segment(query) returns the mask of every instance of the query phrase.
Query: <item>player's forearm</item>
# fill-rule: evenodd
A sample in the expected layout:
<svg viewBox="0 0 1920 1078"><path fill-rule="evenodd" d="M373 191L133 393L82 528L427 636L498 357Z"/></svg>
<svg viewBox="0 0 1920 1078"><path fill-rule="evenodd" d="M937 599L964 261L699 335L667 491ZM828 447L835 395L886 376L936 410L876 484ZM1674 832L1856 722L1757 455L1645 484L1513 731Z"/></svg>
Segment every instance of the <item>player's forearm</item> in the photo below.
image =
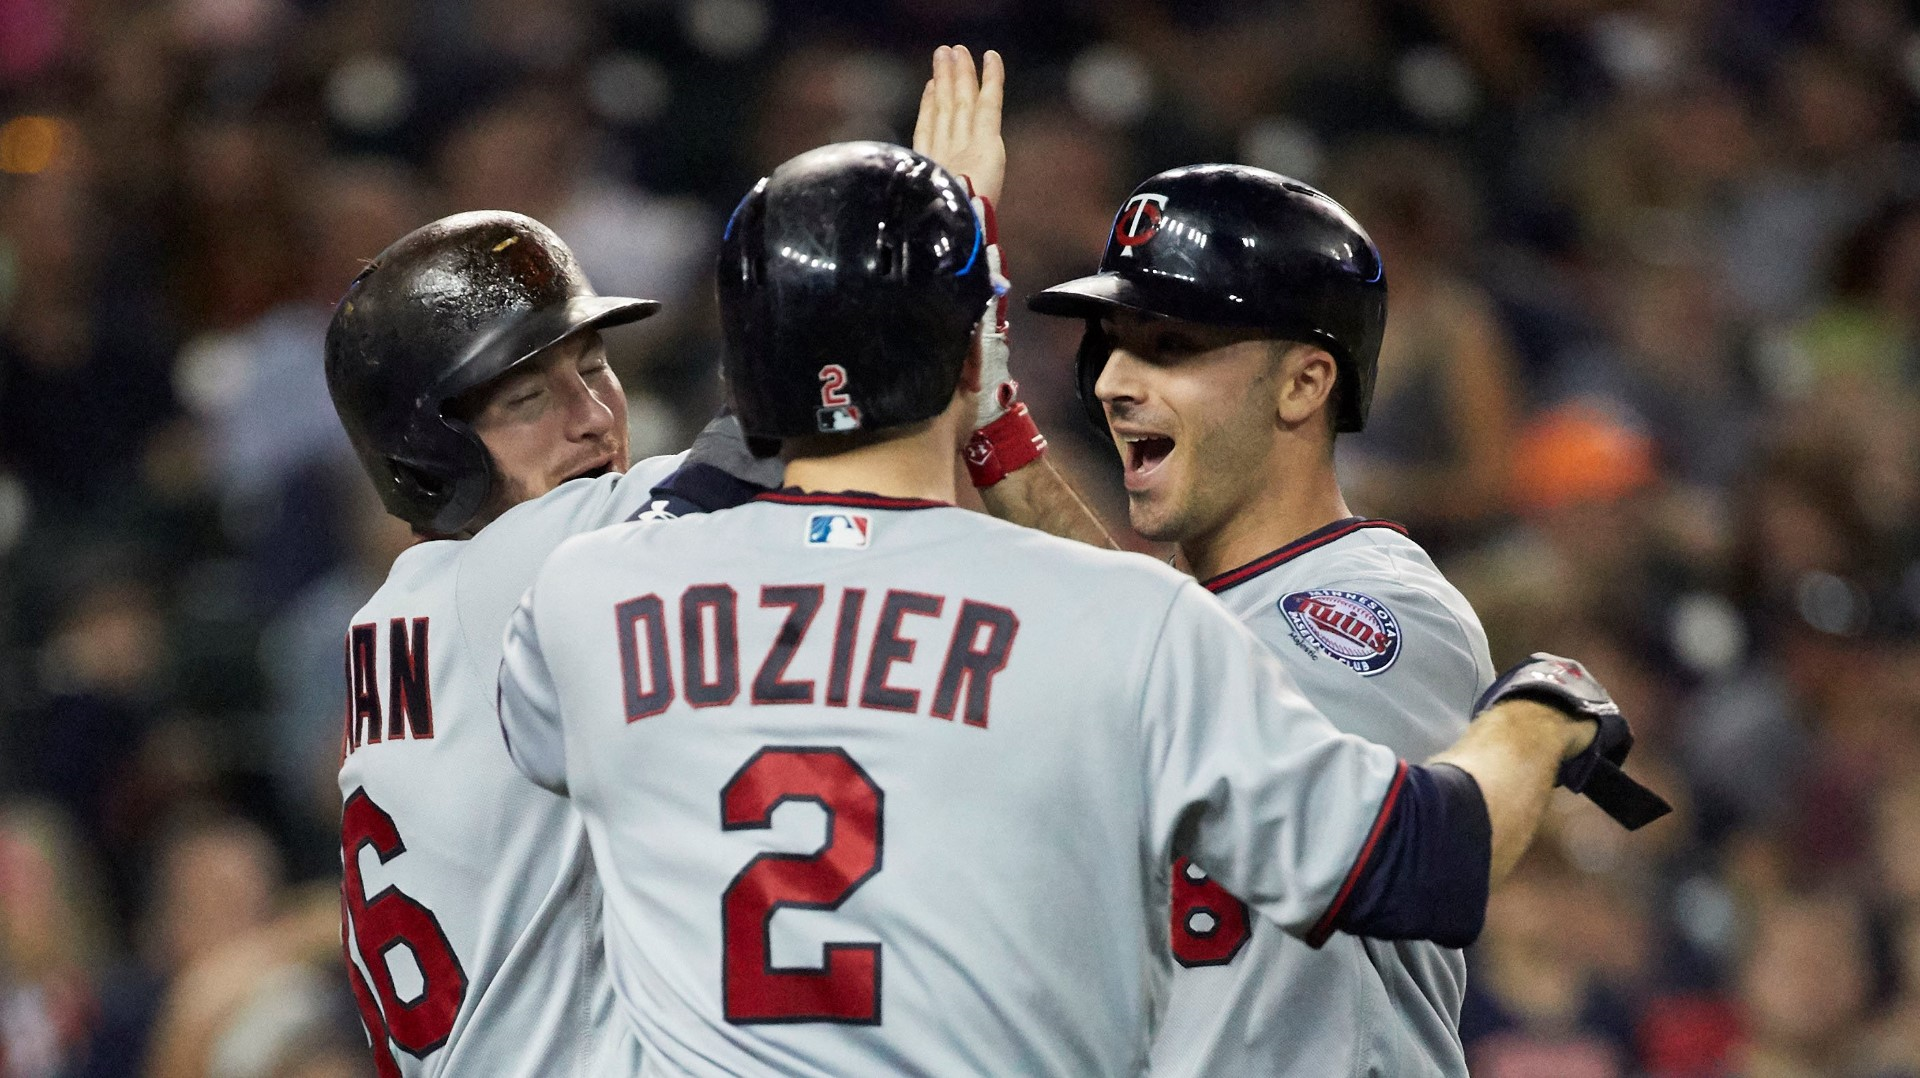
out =
<svg viewBox="0 0 1920 1078"><path fill-rule="evenodd" d="M993 515L1001 519L1095 546L1118 550L1118 545L1092 510L1048 458L1042 457L979 491L983 501Z"/></svg>
<svg viewBox="0 0 1920 1078"><path fill-rule="evenodd" d="M1431 760L1431 764L1451 764L1473 777L1485 802L1492 835L1490 884L1497 888L1527 850L1542 820L1560 763L1592 737L1593 724L1571 718L1555 708L1529 700L1509 700L1477 717L1460 740Z"/></svg>

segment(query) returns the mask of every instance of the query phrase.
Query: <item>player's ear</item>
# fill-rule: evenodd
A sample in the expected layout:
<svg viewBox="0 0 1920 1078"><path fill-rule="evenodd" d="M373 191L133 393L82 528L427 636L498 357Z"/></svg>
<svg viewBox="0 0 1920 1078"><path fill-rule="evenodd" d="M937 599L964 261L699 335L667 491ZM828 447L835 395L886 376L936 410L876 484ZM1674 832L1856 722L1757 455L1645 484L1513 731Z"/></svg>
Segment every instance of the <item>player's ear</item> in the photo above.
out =
<svg viewBox="0 0 1920 1078"><path fill-rule="evenodd" d="M1295 427L1330 409L1337 375L1337 365L1329 353L1315 346L1290 342L1276 342L1275 347L1281 351L1275 387L1277 419L1286 427Z"/></svg>

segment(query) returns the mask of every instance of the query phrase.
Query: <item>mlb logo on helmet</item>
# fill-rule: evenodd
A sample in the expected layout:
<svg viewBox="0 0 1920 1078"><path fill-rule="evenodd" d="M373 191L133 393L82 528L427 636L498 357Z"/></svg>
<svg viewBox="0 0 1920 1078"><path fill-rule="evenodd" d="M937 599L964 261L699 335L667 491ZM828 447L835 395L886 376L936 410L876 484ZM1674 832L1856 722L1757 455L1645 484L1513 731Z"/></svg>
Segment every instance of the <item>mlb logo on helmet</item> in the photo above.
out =
<svg viewBox="0 0 1920 1078"><path fill-rule="evenodd" d="M869 544L871 531L871 522L869 517L863 514L840 512L816 512L809 516L806 541L808 545L852 549L866 548Z"/></svg>
<svg viewBox="0 0 1920 1078"><path fill-rule="evenodd" d="M1120 257L1134 258L1132 248L1150 241L1157 232L1162 213L1168 200L1166 195L1139 193L1130 198L1115 221L1113 240L1121 246Z"/></svg>
<svg viewBox="0 0 1920 1078"><path fill-rule="evenodd" d="M857 407L849 406L821 407L817 414L818 430L822 433L843 433L859 429L861 424Z"/></svg>
<svg viewBox="0 0 1920 1078"><path fill-rule="evenodd" d="M1297 642L1331 658L1367 677L1386 671L1399 655L1401 634L1396 620L1383 603L1361 593L1327 589L1317 589L1285 595L1277 604Z"/></svg>

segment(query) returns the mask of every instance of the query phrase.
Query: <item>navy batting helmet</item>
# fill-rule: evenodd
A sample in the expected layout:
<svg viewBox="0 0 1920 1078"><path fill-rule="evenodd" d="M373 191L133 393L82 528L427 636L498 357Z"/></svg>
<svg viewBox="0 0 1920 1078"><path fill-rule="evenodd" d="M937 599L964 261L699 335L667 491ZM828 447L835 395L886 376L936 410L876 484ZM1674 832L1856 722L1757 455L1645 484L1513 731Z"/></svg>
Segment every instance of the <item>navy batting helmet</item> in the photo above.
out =
<svg viewBox="0 0 1920 1078"><path fill-rule="evenodd" d="M331 320L325 343L326 375L336 410L388 511L426 533L452 535L464 531L487 503L494 479L491 457L470 425L446 413L448 401L495 378L578 330L629 323L655 313L657 301L596 295L565 244L551 230L529 217L496 210L452 215L416 229L385 249L349 286Z"/></svg>
<svg viewBox="0 0 1920 1078"><path fill-rule="evenodd" d="M1325 349L1338 364L1334 421L1336 431L1362 430L1370 404L1386 315L1387 293L1381 256L1363 229L1338 203L1312 187L1262 169L1208 163L1156 174L1136 188L1116 217L1098 273L1049 288L1029 299L1029 307L1038 313L1087 319L1090 326L1076 365L1080 395L1097 427L1106 425L1093 389L1111 351L1097 319L1117 308L1211 325L1257 328Z"/></svg>
<svg viewBox="0 0 1920 1078"><path fill-rule="evenodd" d="M823 147L794 157L757 184L739 204L727 226L718 264L718 291L726 338L724 365L731 405L746 433L759 439L844 434L910 424L937 416L952 399L976 327L993 292L981 228L962 183L930 159L902 147L875 142L852 142Z"/></svg>

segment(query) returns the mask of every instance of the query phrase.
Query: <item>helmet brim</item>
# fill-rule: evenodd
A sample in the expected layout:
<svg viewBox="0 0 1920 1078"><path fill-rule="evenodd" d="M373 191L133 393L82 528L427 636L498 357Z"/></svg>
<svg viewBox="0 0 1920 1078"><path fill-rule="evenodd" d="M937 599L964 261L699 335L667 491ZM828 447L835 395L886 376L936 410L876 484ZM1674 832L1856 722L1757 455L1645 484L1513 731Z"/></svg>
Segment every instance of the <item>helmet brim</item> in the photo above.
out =
<svg viewBox="0 0 1920 1078"><path fill-rule="evenodd" d="M584 329L600 329L634 322L655 314L661 307L660 301L622 297L585 295L570 297L564 302L503 319L475 342L464 359L443 380L436 394L445 401L493 380L543 350Z"/></svg>
<svg viewBox="0 0 1920 1078"><path fill-rule="evenodd" d="M1150 314L1156 313L1136 283L1116 273L1103 272L1053 286L1029 297L1027 303L1028 309L1043 315L1084 319L1097 319L1113 310L1120 309Z"/></svg>

